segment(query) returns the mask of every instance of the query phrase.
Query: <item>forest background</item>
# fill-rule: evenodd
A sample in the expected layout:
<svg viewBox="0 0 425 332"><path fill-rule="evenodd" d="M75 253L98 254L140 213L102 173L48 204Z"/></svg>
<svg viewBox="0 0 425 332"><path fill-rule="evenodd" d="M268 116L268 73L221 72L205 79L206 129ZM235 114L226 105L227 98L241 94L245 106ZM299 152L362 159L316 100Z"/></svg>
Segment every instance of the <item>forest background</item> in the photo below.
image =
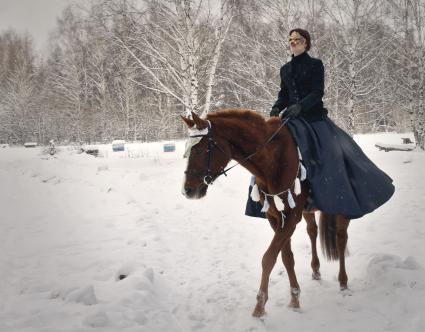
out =
<svg viewBox="0 0 425 332"><path fill-rule="evenodd" d="M313 41L311 55L323 60L325 67L325 104L332 119L350 133L390 131L413 132L417 145L425 149L425 0L296 0L215 0L95 0L83 4L71 4L63 10L51 35L47 55L35 50L32 35L11 30L0 32L0 143L19 144L30 141L46 144L52 139L61 144L107 142L117 138L132 141L151 141L177 139L187 135L179 116L193 111L201 115L225 108L239 108L252 109L267 116L280 90L279 68L289 60L288 35L291 28L300 27L310 31Z"/></svg>

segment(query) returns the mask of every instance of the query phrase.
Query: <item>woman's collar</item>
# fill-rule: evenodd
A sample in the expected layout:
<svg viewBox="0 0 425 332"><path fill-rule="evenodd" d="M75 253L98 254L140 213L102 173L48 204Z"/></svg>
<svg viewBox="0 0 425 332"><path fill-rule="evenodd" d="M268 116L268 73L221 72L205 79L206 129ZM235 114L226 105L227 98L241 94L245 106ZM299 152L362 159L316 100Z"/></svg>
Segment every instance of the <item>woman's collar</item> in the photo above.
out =
<svg viewBox="0 0 425 332"><path fill-rule="evenodd" d="M296 57L293 53L292 56L292 61L297 62L307 58L309 58L309 56L307 52L308 51L306 51L302 53L297 56Z"/></svg>

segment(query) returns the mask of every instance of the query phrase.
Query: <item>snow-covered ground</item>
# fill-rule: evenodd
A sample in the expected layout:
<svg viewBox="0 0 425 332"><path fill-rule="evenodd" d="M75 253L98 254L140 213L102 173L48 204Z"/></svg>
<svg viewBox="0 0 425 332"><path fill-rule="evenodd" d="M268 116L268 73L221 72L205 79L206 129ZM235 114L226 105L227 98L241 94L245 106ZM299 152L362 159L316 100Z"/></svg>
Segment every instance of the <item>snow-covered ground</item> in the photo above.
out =
<svg viewBox="0 0 425 332"><path fill-rule="evenodd" d="M304 222L300 223L293 237L293 247L298 278L301 288L301 312L289 310L289 283L283 265L279 262L272 273L266 317L262 321L251 317L261 272L261 258L272 237L272 232L266 220L245 217L243 213L250 175L244 169L237 167L211 187L206 198L198 201L187 200L180 194L185 163L182 158L184 143L178 141L176 153L163 153L161 143L130 146L126 151L113 153L110 146L101 146L101 159L78 153L64 146L55 157L41 154L41 149L5 148L0 151L0 331L40 331L47 332L70 331L147 331L151 332L186 331L328 331L360 331L365 332L392 331L425 332L425 231L423 213L425 189L425 152L382 152L373 147L375 143L398 144L406 134L357 135L357 140L369 157L394 179L396 192L391 201L373 213L351 223L349 230L349 255L347 263L351 296L340 294L337 279L338 263L321 260L322 282L311 280L309 241Z"/></svg>

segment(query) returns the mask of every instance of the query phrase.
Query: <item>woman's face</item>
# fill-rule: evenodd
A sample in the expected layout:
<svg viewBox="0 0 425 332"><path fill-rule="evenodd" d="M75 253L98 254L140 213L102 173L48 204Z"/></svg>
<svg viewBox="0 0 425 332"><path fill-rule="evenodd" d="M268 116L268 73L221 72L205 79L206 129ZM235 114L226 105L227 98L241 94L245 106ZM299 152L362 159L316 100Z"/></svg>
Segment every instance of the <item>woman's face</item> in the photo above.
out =
<svg viewBox="0 0 425 332"><path fill-rule="evenodd" d="M307 44L305 38L300 35L299 33L295 31L291 33L289 40L291 53L295 55L296 56L304 52L305 52Z"/></svg>

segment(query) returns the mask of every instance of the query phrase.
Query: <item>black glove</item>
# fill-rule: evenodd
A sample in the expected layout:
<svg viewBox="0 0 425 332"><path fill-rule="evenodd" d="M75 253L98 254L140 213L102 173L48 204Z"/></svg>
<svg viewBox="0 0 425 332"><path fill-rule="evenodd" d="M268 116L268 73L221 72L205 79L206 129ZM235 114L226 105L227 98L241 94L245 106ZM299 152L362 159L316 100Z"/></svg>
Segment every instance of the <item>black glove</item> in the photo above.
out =
<svg viewBox="0 0 425 332"><path fill-rule="evenodd" d="M282 117L285 118L297 118L300 114L302 110L302 108L300 104L295 104L291 105L283 112Z"/></svg>
<svg viewBox="0 0 425 332"><path fill-rule="evenodd" d="M271 111L270 113L270 117L279 116L279 115L281 111L277 106L273 106Z"/></svg>

